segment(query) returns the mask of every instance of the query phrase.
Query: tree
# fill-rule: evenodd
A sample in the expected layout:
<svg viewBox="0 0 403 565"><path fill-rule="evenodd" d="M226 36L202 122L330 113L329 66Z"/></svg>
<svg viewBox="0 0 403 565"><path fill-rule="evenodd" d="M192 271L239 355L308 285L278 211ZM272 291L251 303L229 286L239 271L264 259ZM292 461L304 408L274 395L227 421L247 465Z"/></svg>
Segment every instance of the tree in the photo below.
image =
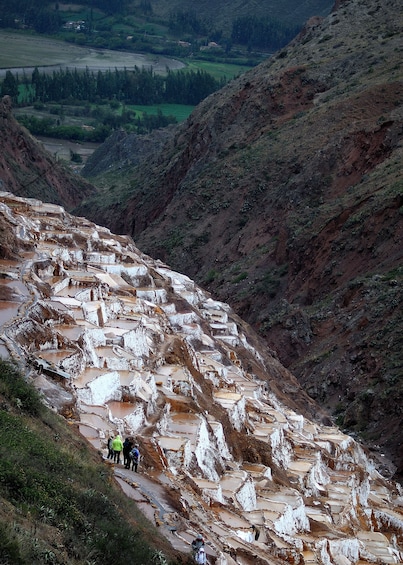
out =
<svg viewBox="0 0 403 565"><path fill-rule="evenodd" d="M14 76L11 71L7 70L6 74L1 86L1 92L2 96L8 95L11 96L12 100L16 102L18 97L18 81Z"/></svg>

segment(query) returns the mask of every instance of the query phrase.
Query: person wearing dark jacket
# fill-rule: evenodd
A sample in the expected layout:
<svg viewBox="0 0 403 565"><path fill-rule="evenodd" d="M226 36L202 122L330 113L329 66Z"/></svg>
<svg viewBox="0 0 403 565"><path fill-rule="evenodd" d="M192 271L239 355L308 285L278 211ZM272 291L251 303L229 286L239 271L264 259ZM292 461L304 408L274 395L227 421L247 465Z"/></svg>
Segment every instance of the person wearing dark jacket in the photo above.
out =
<svg viewBox="0 0 403 565"><path fill-rule="evenodd" d="M112 445L113 441L113 435L110 435L108 439L107 448L108 446L108 452L107 459L111 459L112 460L114 456L114 453Z"/></svg>
<svg viewBox="0 0 403 565"><path fill-rule="evenodd" d="M201 547L203 547L205 542L204 541L203 537L200 533L192 542L192 544L191 544L193 556L195 556Z"/></svg>
<svg viewBox="0 0 403 565"><path fill-rule="evenodd" d="M126 469L130 469L131 462L130 453L132 449L133 445L133 443L132 438L126 438L123 444L123 451L124 465Z"/></svg>

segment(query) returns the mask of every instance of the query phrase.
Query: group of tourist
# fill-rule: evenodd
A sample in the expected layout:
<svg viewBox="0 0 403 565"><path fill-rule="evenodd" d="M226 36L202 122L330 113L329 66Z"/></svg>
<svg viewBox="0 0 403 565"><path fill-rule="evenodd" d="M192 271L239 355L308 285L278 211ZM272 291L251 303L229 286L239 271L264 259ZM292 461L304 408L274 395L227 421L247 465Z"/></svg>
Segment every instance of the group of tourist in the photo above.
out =
<svg viewBox="0 0 403 565"><path fill-rule="evenodd" d="M123 464L125 468L137 472L140 459L139 445L135 443L133 437L127 437L123 442L121 437L118 433L115 437L111 435L108 440L108 452L107 459L113 460L113 463L120 464L121 454L123 454Z"/></svg>
<svg viewBox="0 0 403 565"><path fill-rule="evenodd" d="M107 444L108 450L107 459L112 460L115 464L120 464L122 453L123 455L123 464L126 469L131 469L137 472L140 459L139 445L135 442L133 437L128 437L123 441L119 434L115 436L110 435ZM207 558L205 548L205 543L202 535L200 534L191 542L193 560L198 564L203 565L207 565Z"/></svg>

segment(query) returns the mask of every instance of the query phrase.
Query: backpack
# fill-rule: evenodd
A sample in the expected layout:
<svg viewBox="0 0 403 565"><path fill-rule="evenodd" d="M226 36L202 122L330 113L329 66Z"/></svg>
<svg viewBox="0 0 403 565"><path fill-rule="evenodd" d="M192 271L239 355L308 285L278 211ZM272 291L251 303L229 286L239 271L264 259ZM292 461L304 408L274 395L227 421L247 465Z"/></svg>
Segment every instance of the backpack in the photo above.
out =
<svg viewBox="0 0 403 565"><path fill-rule="evenodd" d="M138 462L139 458L139 452L137 448L134 448L130 453L130 457L133 461L134 462Z"/></svg>

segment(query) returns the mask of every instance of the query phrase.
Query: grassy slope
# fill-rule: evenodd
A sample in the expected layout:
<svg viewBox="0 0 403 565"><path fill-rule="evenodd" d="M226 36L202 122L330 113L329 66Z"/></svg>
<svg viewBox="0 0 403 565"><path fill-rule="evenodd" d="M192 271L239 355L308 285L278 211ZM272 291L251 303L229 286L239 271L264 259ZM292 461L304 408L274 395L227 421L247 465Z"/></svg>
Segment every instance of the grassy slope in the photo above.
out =
<svg viewBox="0 0 403 565"><path fill-rule="evenodd" d="M35 390L24 380L16 366L0 359L0 431L2 439L0 446L0 562L8 565L54 563L69 565L83 563L116 564L116 555L130 555L130 563L169 563L158 556L161 549L168 555L170 550L132 502L115 486L110 468L100 462L99 454L92 450L73 428L68 426L64 420L44 406ZM171 555L172 563L184 563Z"/></svg>

